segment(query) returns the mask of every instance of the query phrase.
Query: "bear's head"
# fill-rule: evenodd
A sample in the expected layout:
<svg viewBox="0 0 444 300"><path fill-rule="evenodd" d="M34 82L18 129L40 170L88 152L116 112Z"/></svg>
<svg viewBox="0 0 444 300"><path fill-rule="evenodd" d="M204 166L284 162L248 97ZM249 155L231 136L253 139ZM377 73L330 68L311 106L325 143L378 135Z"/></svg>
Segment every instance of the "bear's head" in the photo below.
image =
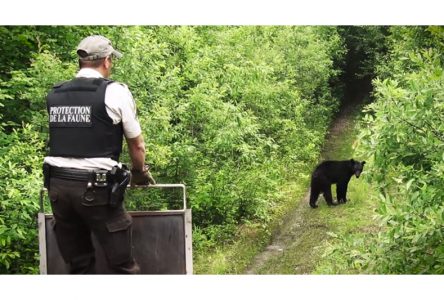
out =
<svg viewBox="0 0 444 300"><path fill-rule="evenodd" d="M355 178L359 178L359 177L362 172L364 167L365 161L360 162L353 159L350 160L352 166L353 174L357 177Z"/></svg>

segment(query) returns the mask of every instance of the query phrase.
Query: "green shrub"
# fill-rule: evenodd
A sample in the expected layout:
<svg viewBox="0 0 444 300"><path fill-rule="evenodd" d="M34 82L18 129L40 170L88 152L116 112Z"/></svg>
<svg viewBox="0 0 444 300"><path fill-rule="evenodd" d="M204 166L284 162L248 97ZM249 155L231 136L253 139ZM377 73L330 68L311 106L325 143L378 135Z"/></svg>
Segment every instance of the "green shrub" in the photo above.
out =
<svg viewBox="0 0 444 300"><path fill-rule="evenodd" d="M43 141L33 126L25 125L24 127L9 134L0 133L0 175L1 179L0 185L0 273L37 273L37 224L38 198L42 180L41 170Z"/></svg>
<svg viewBox="0 0 444 300"><path fill-rule="evenodd" d="M343 242L335 247L344 249L344 253L354 253L359 260L359 266L351 266L357 261L352 259L344 264L367 273L400 274L436 273L440 274L444 272L444 249L442 243L444 214L443 193L444 147L444 105L442 100L444 87L442 47L442 29L431 27L392 27L389 42L389 53L385 59L379 61L378 70L379 77L373 81L375 101L366 108L367 114L362 121L358 149L360 155L368 157L369 162L367 174L380 193L377 211L381 232L369 235L364 238L356 236L353 240L343 236Z"/></svg>
<svg viewBox="0 0 444 300"><path fill-rule="evenodd" d="M444 84L442 64L438 53L431 49L420 52L407 52L413 71L405 72L402 80L394 79L376 80L375 84L377 101L368 108L370 113L365 120L368 128L362 132L363 147L373 160L374 168L374 180L379 184L382 195L379 210L380 218L386 228L385 234L381 237L378 264L374 266L376 272L389 273L444 273L444 257L442 244L444 203L442 201L444 194L443 190L444 150L444 105L442 101Z"/></svg>

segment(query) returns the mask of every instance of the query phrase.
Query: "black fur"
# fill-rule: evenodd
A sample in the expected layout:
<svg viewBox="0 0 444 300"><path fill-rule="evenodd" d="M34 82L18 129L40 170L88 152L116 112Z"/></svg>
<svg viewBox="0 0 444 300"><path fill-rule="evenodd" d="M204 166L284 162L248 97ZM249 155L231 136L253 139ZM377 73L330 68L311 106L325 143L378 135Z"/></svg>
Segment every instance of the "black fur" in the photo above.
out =
<svg viewBox="0 0 444 300"><path fill-rule="evenodd" d="M325 161L318 165L312 173L311 181L310 202L310 206L313 208L317 208L316 202L320 194L323 193L325 200L329 206L347 202L346 195L349 181L354 174L358 179L361 173L362 173L365 161L361 162L350 159L351 160L339 161ZM332 198L331 187L332 183L337 185L337 197L338 203L334 203Z"/></svg>

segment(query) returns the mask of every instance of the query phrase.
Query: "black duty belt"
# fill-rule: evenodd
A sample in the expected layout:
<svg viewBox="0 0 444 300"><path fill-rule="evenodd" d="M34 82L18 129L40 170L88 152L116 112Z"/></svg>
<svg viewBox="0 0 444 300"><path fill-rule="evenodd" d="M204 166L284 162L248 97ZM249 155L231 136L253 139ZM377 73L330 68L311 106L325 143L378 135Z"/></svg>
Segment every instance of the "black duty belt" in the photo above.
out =
<svg viewBox="0 0 444 300"><path fill-rule="evenodd" d="M102 170L98 169L94 170L86 170L71 168L56 167L50 166L50 176L53 177L68 180L82 181L107 182L110 178L110 172L106 170Z"/></svg>

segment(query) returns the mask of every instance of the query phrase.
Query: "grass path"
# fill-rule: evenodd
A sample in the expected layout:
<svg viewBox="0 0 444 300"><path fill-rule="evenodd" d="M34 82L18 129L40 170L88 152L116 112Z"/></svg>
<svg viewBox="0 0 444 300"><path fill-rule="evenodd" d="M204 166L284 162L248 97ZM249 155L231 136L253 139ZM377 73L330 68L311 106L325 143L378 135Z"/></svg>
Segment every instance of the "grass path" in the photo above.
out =
<svg viewBox="0 0 444 300"><path fill-rule="evenodd" d="M359 179L354 178L349 182L348 200L346 204L329 208L321 195L318 201L319 209L311 209L308 204L309 190L304 197L299 199L295 209L286 216L280 229L263 252L256 256L252 264L245 270L245 274L300 274L323 273L335 273L334 268L328 267L332 262L328 261L328 257L323 257L326 247L335 241L335 237L347 234L364 234L370 230L375 230L373 219L374 203L371 186L363 179L366 170ZM357 131L355 126L363 105L351 105L343 109L330 128L322 154L321 159L343 160L352 158L362 160L358 157L354 157L352 146L356 139ZM353 273L353 270L347 270L343 273ZM334 187L331 192L335 195Z"/></svg>

